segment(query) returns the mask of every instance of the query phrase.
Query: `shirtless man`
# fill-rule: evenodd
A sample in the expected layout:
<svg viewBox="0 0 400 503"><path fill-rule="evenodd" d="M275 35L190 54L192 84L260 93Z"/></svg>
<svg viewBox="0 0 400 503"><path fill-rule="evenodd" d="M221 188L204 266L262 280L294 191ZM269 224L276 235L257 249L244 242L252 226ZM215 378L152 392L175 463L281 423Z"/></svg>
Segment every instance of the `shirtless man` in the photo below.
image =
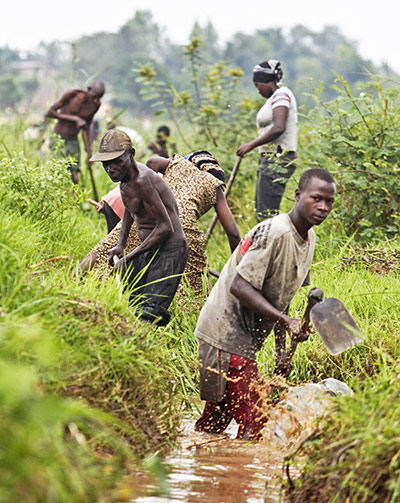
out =
<svg viewBox="0 0 400 503"><path fill-rule="evenodd" d="M66 157L70 155L75 158L76 164L70 166L71 176L73 183L78 184L78 177L80 158L80 150L78 138L78 134L80 130L84 132L87 138L89 138L89 132L93 117L98 110L101 104L100 98L104 95L105 89L103 82L96 80L91 83L86 90L76 89L69 90L64 93L59 100L54 103L46 113L46 117L55 118L57 121L54 130L65 141L65 148L62 155ZM85 142L85 146L90 156L90 141Z"/></svg>
<svg viewBox="0 0 400 503"><path fill-rule="evenodd" d="M154 172L143 164L135 161L134 157L135 151L128 135L121 130L112 129L105 132L100 141L98 153L92 157L90 161L101 161L105 170L113 182L120 182L120 190L125 209L118 244L109 251L110 262L116 255L119 259L114 266L114 271L124 277L131 292L131 301L137 302L140 293L141 318L152 321L160 325L166 325L170 319L169 307L177 290L187 259L187 246L185 236L179 218L179 213L176 201L168 185ZM136 222L138 233L142 243L124 257L124 250L131 226L134 220Z"/></svg>

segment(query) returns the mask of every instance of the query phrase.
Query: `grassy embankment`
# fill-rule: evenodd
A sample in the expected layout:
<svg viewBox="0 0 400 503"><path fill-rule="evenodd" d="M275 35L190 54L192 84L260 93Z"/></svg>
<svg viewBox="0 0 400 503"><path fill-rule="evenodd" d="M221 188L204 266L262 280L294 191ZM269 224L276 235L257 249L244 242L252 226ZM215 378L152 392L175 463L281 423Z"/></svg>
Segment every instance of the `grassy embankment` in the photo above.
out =
<svg viewBox="0 0 400 503"><path fill-rule="evenodd" d="M0 470L4 483L0 495L1 501L107 501L111 498L125 458L137 461L150 452L163 452L175 441L182 404L178 388L182 387L175 361L178 341L185 328L175 321L175 330L166 342L166 333L138 323L116 283L101 284L93 278L77 279L75 272L76 264L105 233L104 222L85 201L86 195L72 187L63 162L41 158L23 142L21 128L4 127L1 132L2 158L0 165L0 218L2 223L0 234L1 265L0 270L0 356L2 363L0 396L2 452ZM110 452L117 454L109 459Z"/></svg>
<svg viewBox="0 0 400 503"><path fill-rule="evenodd" d="M85 194L75 193L62 164L38 156L32 146L23 145L22 130L2 127L2 159L0 167L1 269L0 354L2 369L0 376L0 432L4 447L0 467L5 484L0 495L4 500L17 497L26 501L71 501L71 495L78 501L107 501L113 496L124 459L135 456L137 460L151 452L164 452L176 439L179 418L186 405L193 405L197 396L196 345L193 336L197 313L174 310L175 317L167 328L153 329L138 323L115 283L103 284L90 277L80 280L75 275L76 264L105 233L105 223L85 201ZM348 382L355 392L355 397L341 401L321 439L338 439L332 450L333 464L328 466L335 476L339 473L347 491L352 484L359 488L370 467L378 460L373 450L378 442L382 460L381 480L396 484L398 442L396 424L398 382L396 365L399 318L397 299L400 288L398 275L396 242L382 244L374 254L365 252L355 261L356 245L342 234L334 215L318 231L319 241L313 268L312 285L321 287L326 295L339 297L355 316L366 336L365 343L337 357L330 356L316 336L299 347L294 359L292 382L316 381L330 376ZM248 176L237 180L231 200L242 234L255 223L252 216L253 183ZM219 271L229 254L226 240L217 226L208 249L211 266ZM259 356L260 368L267 374L271 373L272 338ZM298 295L292 307L292 314L300 316L305 304L306 290ZM288 188L284 209L290 208L297 175ZM99 169L97 177L101 194L110 186ZM334 458L341 446L348 447L344 461ZM47 258L68 256L31 268ZM25 149L22 159L13 153ZM110 452L119 453L118 457L107 457ZM102 452L104 456L93 456L93 451ZM201 223L206 228L210 215ZM250 155L246 165L254 161Z"/></svg>

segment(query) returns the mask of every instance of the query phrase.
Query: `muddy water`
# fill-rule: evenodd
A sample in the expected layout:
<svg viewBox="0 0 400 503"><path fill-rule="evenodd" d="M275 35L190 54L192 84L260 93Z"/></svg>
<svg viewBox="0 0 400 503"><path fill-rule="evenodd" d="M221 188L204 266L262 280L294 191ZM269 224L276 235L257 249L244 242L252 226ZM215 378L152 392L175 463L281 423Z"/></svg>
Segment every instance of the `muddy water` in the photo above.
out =
<svg viewBox="0 0 400 503"><path fill-rule="evenodd" d="M255 443L235 439L238 427L230 427L227 437L193 432L194 420L184 421L180 448L171 454L166 461L170 469L168 477L169 495L161 497L155 495L156 486L148 478L132 476L129 482L130 489L135 491L135 498L130 497L129 501L140 503L276 503L283 501L280 492L280 480L284 455L295 452L302 443L315 429L315 419L328 412L334 403L329 397L341 395L351 395L352 391L345 383L332 379L326 379L318 383L307 383L303 385L287 388L282 399L272 408L266 402L264 414L268 414L268 421L263 430L263 442ZM291 477L298 478L300 471L291 468ZM282 388L281 384L275 383L275 388ZM272 381L268 388L271 389Z"/></svg>
<svg viewBox="0 0 400 503"><path fill-rule="evenodd" d="M282 472L282 464L283 454L269 451L266 444L260 443L253 443L234 439L238 427L232 426L227 430L228 438L193 431L194 420L184 420L181 446L166 459L169 471L168 479L169 495L161 497L154 494L154 485L150 479L143 475L136 475L131 479L130 484L137 496L129 501L139 503L276 503L280 501L279 493L280 487L279 478Z"/></svg>

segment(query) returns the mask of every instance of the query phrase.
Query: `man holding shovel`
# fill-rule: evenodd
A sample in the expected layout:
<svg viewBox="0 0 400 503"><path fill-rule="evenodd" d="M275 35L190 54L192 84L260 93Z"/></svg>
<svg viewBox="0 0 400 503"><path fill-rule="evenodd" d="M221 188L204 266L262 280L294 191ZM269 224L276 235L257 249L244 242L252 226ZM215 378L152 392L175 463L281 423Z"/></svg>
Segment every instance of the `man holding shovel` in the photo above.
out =
<svg viewBox="0 0 400 503"><path fill-rule="evenodd" d="M89 137L88 133L94 116L98 110L101 104L100 100L105 91L105 87L102 81L95 80L88 86L86 90L78 89L67 90L47 111L46 116L57 120L54 130L64 141L65 147L63 154L64 157L71 156L75 158L76 164L70 166L71 177L74 184L78 184L78 178L80 158L80 148L78 138L79 131L82 131L84 139L85 148L89 157L91 156Z"/></svg>
<svg viewBox="0 0 400 503"><path fill-rule="evenodd" d="M187 244L179 217L179 213L175 197L165 181L145 165L135 160L134 156L135 152L129 136L123 131L116 129L109 129L101 138L98 151L90 161L101 161L105 170L113 182L120 182L120 192L125 209L118 244L108 252L111 263L116 255L118 259L114 267L114 272L124 278L131 291L131 300L135 302L140 294L140 315L142 319L161 325L166 325L170 319L168 308L174 297L187 261ZM124 251L131 226L135 220L141 244L125 256Z"/></svg>
<svg viewBox="0 0 400 503"><path fill-rule="evenodd" d="M336 188L332 177L326 170L315 168L307 171L302 175L295 193L295 204L289 213L279 215L259 223L243 238L222 271L220 276L200 314L195 333L199 343L200 387L202 399L206 400L204 411L195 426L195 430L217 433L223 432L234 417L239 424L238 438L258 439L263 424L257 420L255 406L261 401L258 393L251 385L257 378L256 354L273 328L275 332L276 348L276 360L275 373L287 374L288 356L286 349L286 330L294 340L307 340L308 334L300 334L300 320L288 317L289 304L301 286L309 284L309 273L315 245L315 234L312 227L323 222L333 207Z"/></svg>

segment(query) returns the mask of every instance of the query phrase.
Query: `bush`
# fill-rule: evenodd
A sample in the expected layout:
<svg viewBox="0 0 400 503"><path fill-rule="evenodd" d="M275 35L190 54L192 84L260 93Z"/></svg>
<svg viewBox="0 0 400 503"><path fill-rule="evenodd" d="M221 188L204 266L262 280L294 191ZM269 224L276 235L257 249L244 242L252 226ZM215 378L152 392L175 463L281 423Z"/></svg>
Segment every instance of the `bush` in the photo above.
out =
<svg viewBox="0 0 400 503"><path fill-rule="evenodd" d="M30 214L34 219L39 220L45 219L56 220L64 214L66 210L76 207L82 198L82 194L71 185L70 176L67 169L68 161L64 159L52 159L47 163L34 165L30 164L21 153L11 158L4 157L0 162L0 197L2 201L2 205L18 211L22 214Z"/></svg>
<svg viewBox="0 0 400 503"><path fill-rule="evenodd" d="M338 95L336 99L324 103L321 98L323 85L316 86L314 96L317 106L308 113L301 138L301 148L299 158L299 166L304 169L316 166L328 169L337 181L338 191L338 200L335 204L337 216L349 235L354 233L362 240L377 239L394 236L400 231L400 179L398 175L400 152L399 132L400 128L400 102L398 85L388 83L377 77L362 86L362 91L358 96L354 96L348 84L342 77L338 76L334 88Z"/></svg>

